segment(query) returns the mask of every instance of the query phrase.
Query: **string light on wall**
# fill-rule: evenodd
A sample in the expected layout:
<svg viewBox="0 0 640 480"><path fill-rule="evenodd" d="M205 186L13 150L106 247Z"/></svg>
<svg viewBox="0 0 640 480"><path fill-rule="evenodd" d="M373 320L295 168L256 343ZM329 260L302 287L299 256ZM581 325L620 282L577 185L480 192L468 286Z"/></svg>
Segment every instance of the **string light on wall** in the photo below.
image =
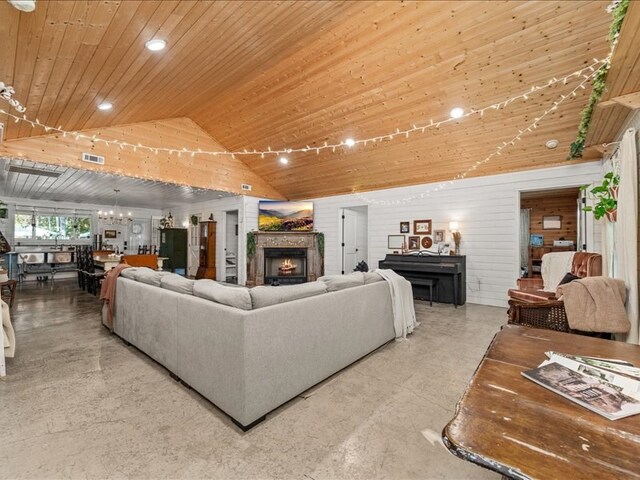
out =
<svg viewBox="0 0 640 480"><path fill-rule="evenodd" d="M127 148L135 151L142 150L157 154L204 156L260 156L264 158L269 155L277 157L294 153L302 153L315 152L316 154L329 149L334 152L339 149L350 148L359 145L364 146L373 143L391 140L399 137L406 138L415 133L423 133L428 130L439 128L444 125L458 121L463 118L478 115L482 117L485 113L502 109L516 101L526 101L534 94L542 90L558 84L564 84L577 79L588 79L601 66L610 63L610 55L605 59L594 59L590 65L560 77L553 77L545 83L532 86L521 93L499 102L476 109L462 110L462 115L456 118L452 116L438 121L431 119L427 122L414 124L409 128L396 128L395 131L367 138L357 139L351 138L335 143L324 142L323 144L309 145L302 147L273 149L269 146L267 150L251 149L244 149L240 151L208 151L200 149L192 149L176 147L172 148L146 145L139 143L135 144L120 140L102 138L77 131L68 131L64 129L43 124L37 119L33 120L26 117L13 114L0 108L0 114L6 114L16 122L26 122L32 126L41 128L47 133L61 134L65 137L71 136L78 140L87 140L95 144L101 143L107 146L116 146L122 149ZM16 109L21 112L25 111Z"/></svg>

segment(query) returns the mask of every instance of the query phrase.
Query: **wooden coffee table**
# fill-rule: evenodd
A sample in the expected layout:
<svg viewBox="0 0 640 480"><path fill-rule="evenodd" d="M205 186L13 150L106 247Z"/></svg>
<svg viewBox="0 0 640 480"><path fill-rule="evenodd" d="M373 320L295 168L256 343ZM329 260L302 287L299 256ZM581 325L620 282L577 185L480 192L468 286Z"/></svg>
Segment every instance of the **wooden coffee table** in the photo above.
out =
<svg viewBox="0 0 640 480"><path fill-rule="evenodd" d="M522 371L537 367L546 358L543 352L551 350L573 354L622 359L640 366L640 346L546 330L507 325L495 337L456 408L456 415L443 430L443 440L449 450L461 458L498 472L509 478L520 479L534 478L547 479L591 478L600 479L640 478L640 415L611 421L575 404L521 376Z"/></svg>

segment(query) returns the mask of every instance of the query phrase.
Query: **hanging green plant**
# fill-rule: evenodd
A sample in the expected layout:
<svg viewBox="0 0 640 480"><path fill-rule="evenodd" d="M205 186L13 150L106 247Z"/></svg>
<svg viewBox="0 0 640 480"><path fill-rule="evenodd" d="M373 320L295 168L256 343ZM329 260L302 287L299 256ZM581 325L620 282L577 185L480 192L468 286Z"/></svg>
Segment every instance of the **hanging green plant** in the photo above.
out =
<svg viewBox="0 0 640 480"><path fill-rule="evenodd" d="M0 219L6 219L8 216L8 205L1 200L0 201Z"/></svg>
<svg viewBox="0 0 640 480"><path fill-rule="evenodd" d="M321 257L324 258L324 256L325 238L323 233L319 233L316 235L318 247L318 251Z"/></svg>
<svg viewBox="0 0 640 480"><path fill-rule="evenodd" d="M255 253L256 244L255 241L255 236L253 232L248 232L247 235L247 253L248 257L253 257Z"/></svg>
<svg viewBox="0 0 640 480"><path fill-rule="evenodd" d="M595 198L596 202L593 206L587 206L583 207L583 211L588 212L593 212L595 220L605 217L612 222L617 222L617 200L620 177L613 172L609 172L604 177L600 185L585 185L579 188L584 191L587 190Z"/></svg>
<svg viewBox="0 0 640 480"><path fill-rule="evenodd" d="M595 108L605 89L605 81L611 64L607 63L600 67L594 76L592 89L587 106L583 110L576 139L570 146L570 150L568 159L574 159L581 158L585 145L586 138ZM621 0L615 7L612 12L612 22L609 33L609 42L613 43L617 38L629 5L629 0Z"/></svg>

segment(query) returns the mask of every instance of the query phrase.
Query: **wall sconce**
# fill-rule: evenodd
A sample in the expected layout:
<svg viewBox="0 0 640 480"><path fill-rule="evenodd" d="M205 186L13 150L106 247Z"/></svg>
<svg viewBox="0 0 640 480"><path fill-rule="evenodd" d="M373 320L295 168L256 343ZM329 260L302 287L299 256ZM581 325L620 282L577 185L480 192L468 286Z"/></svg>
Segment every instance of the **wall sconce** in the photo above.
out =
<svg viewBox="0 0 640 480"><path fill-rule="evenodd" d="M458 255L460 254L460 248L461 234L459 230L459 226L458 222L452 220L449 224L449 229L451 232L454 241L455 247L455 254Z"/></svg>

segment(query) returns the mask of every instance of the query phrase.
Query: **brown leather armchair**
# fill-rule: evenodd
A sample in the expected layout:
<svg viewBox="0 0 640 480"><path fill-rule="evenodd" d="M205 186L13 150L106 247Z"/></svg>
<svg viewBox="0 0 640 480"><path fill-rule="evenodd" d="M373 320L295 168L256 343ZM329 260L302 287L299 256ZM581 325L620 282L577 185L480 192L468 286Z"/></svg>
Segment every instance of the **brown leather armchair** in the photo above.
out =
<svg viewBox="0 0 640 480"><path fill-rule="evenodd" d="M509 300L508 323L567 332L572 332L569 327L563 302L557 298L555 292L543 291L543 278L520 278L518 282L518 288L508 290ZM602 256L596 253L584 252L576 252L573 258L570 273L581 278L589 276L602 276Z"/></svg>

